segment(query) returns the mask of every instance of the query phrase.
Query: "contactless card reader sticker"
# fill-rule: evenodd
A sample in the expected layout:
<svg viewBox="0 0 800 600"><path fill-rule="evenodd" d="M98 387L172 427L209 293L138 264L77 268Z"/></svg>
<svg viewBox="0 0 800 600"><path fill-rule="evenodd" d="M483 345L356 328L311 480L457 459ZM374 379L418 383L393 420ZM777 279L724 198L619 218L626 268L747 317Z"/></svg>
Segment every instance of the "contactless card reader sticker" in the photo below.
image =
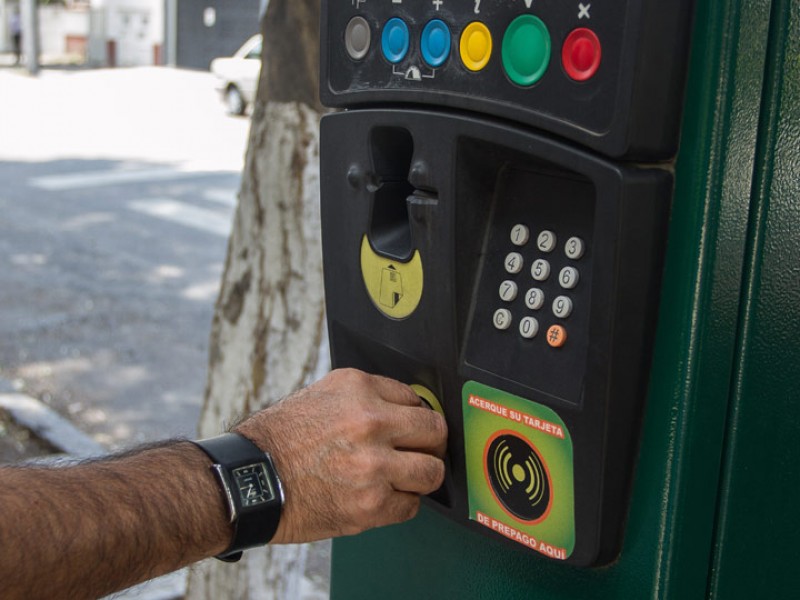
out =
<svg viewBox="0 0 800 600"><path fill-rule="evenodd" d="M525 399L473 381L467 381L462 389L469 514L471 520L512 541L556 560L565 560L572 554L575 544L573 465L573 449L570 434L562 420L553 410Z"/></svg>

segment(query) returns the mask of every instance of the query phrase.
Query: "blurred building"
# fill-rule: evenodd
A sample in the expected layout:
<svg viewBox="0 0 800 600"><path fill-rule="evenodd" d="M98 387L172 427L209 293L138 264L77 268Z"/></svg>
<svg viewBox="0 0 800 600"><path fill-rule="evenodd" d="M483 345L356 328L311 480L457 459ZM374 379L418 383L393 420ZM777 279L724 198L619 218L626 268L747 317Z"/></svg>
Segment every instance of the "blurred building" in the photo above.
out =
<svg viewBox="0 0 800 600"><path fill-rule="evenodd" d="M81 59L91 66L135 66L167 64L184 68L207 69L213 58L231 55L251 36L259 32L259 18L266 5L266 0L64 0L63 4L41 5L39 9L40 46L43 55L69 56L73 61ZM19 4L19 0L0 0L0 52L11 52L10 20L12 12Z"/></svg>
<svg viewBox="0 0 800 600"><path fill-rule="evenodd" d="M259 32L259 17L262 6L261 0L166 0L167 7L172 13L168 19L168 36L174 45L170 49L169 63L181 67L199 69L208 69L211 60L220 56L230 56L250 37Z"/></svg>

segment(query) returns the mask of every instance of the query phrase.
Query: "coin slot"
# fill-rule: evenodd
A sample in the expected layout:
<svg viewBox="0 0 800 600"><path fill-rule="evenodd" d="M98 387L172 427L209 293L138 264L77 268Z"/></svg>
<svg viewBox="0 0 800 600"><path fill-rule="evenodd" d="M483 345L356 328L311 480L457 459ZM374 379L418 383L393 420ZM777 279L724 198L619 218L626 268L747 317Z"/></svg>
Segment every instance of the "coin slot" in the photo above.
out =
<svg viewBox="0 0 800 600"><path fill-rule="evenodd" d="M411 231L407 199L414 193L414 188L407 179L412 160L414 147L412 138L409 132L402 128L385 127L373 129L370 138L370 145L375 175L376 189L373 195L373 202L369 232L370 243L375 251L387 257L402 261L408 260L412 254Z"/></svg>

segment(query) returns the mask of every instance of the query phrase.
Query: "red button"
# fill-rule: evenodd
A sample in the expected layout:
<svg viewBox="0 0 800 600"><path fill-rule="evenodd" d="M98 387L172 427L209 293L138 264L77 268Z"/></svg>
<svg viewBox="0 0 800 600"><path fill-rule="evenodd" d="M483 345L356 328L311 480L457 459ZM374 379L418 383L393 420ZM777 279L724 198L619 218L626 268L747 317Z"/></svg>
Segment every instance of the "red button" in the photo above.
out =
<svg viewBox="0 0 800 600"><path fill-rule="evenodd" d="M572 31L567 37L562 48L562 64L569 77L577 81L586 81L596 73L600 64L602 51L600 41L594 32L586 28L579 28Z"/></svg>

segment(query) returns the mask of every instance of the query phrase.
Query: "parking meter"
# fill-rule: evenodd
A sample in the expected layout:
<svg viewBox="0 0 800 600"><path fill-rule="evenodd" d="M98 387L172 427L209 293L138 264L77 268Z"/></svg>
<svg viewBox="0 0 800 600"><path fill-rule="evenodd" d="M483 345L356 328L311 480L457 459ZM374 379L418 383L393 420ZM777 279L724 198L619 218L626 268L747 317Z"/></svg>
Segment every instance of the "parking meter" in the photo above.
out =
<svg viewBox="0 0 800 600"><path fill-rule="evenodd" d="M357 368L408 382L429 406L445 415L450 430L445 484L425 502L455 523L536 557L585 567L610 563L620 551L648 376L672 186L667 160L675 153L691 8L690 0L669 3L641 0L601 3L534 0L495 1L325 0L322 4L321 98L326 105L347 110L323 117L321 125L321 208L326 302L333 366Z"/></svg>

